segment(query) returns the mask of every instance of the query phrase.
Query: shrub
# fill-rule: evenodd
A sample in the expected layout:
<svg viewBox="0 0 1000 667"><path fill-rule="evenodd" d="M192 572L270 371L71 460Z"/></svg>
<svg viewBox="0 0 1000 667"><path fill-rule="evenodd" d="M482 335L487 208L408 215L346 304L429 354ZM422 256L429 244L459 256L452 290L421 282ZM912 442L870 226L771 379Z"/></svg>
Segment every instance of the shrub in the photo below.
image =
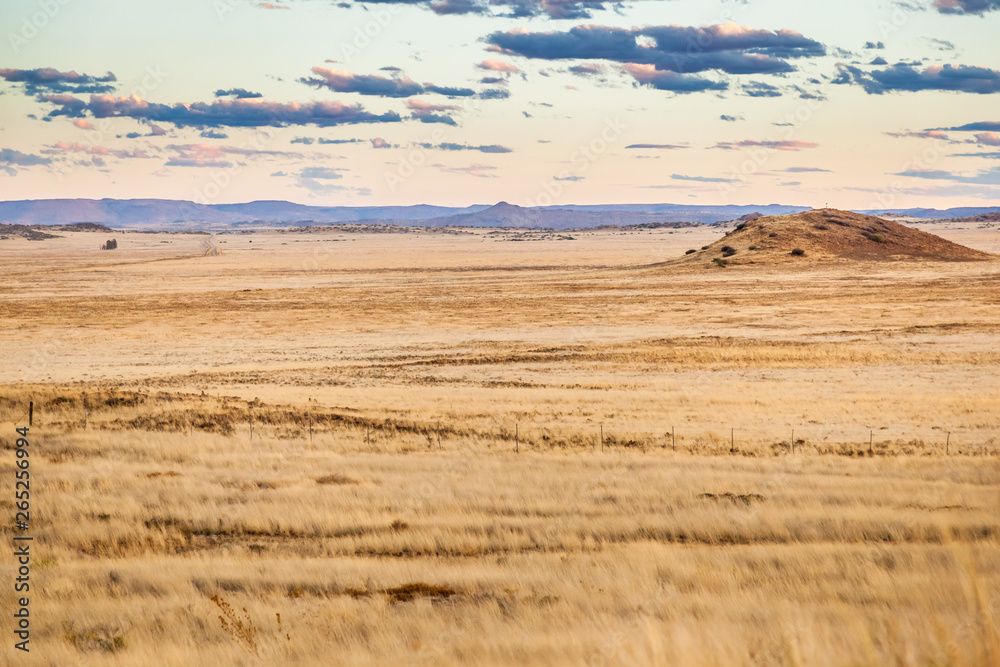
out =
<svg viewBox="0 0 1000 667"><path fill-rule="evenodd" d="M707 245L703 246L702 246L701 250L706 250L710 247Z"/></svg>
<svg viewBox="0 0 1000 667"><path fill-rule="evenodd" d="M864 236L869 240L878 243L885 243L886 241L885 237L881 234L873 233L869 233Z"/></svg>
<svg viewBox="0 0 1000 667"><path fill-rule="evenodd" d="M728 266L729 262L727 260L720 258L713 258L713 262L718 266L723 268L727 266Z"/></svg>
<svg viewBox="0 0 1000 667"><path fill-rule="evenodd" d="M723 246L721 250L724 257L730 257L736 254L737 250L733 247L726 245L728 246Z"/></svg>
<svg viewBox="0 0 1000 667"><path fill-rule="evenodd" d="M688 249L685 254L689 255L694 253L697 252L695 249Z"/></svg>
<svg viewBox="0 0 1000 667"><path fill-rule="evenodd" d="M768 236L771 238L775 238L779 235L775 232L771 232Z"/></svg>
<svg viewBox="0 0 1000 667"><path fill-rule="evenodd" d="M814 228L818 230L828 230L829 228L827 225L823 224L817 224L813 226L815 227Z"/></svg>
<svg viewBox="0 0 1000 667"><path fill-rule="evenodd" d="M754 245L750 245L748 249L750 251L754 251L758 249L758 246Z"/></svg>
<svg viewBox="0 0 1000 667"><path fill-rule="evenodd" d="M794 256L805 256L805 251L800 248L796 248L792 250L790 254Z"/></svg>

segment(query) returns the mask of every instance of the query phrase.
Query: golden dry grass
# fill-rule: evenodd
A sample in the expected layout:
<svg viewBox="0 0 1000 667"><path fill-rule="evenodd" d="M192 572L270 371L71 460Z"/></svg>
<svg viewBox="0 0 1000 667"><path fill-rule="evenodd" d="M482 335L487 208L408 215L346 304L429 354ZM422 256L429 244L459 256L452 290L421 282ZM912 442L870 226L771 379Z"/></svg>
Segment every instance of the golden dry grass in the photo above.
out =
<svg viewBox="0 0 1000 667"><path fill-rule="evenodd" d="M1000 662L1000 314L1000 263L762 269L671 274L649 266L715 239L720 232L698 229L649 233L589 232L576 239L508 243L484 231L470 234L258 234L215 237L222 255L204 258L203 237L127 234L114 255L89 251L93 235L0 244L0 338L5 362L0 370L0 475L13 478L13 430L34 400L34 644L36 664L401 664L988 665ZM956 240L995 252L997 229L945 229ZM13 607L13 592L4 586L0 608ZM5 644L2 660L19 660Z"/></svg>

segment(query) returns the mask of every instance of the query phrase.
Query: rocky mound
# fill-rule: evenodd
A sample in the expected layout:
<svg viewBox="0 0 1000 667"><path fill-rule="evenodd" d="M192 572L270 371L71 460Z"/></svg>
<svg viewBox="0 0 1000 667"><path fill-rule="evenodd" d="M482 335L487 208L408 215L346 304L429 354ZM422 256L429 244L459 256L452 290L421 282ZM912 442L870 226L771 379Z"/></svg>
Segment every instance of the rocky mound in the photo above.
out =
<svg viewBox="0 0 1000 667"><path fill-rule="evenodd" d="M752 264L805 263L836 260L889 261L911 260L924 261L980 261L992 259L993 255L957 244L937 236L881 218L833 209L818 209L800 213L781 216L766 216L740 223L721 239L700 250L688 251L687 256L666 264L674 265L701 264L707 266L726 266Z"/></svg>

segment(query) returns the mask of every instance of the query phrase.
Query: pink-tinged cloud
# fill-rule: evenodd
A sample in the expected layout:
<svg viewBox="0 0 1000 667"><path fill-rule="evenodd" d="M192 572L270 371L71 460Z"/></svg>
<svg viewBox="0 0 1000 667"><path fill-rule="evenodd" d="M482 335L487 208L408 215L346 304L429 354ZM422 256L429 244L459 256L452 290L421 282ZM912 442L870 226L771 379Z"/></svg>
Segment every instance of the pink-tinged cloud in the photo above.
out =
<svg viewBox="0 0 1000 667"><path fill-rule="evenodd" d="M288 6L284 5L279 5L267 2L259 2L256 6L260 8L266 9L277 10L283 10L292 9Z"/></svg>
<svg viewBox="0 0 1000 667"><path fill-rule="evenodd" d="M446 173L455 173L468 175L483 178L494 178L497 176L490 172L498 168L491 165L477 163L466 167L450 167L440 163L436 163L429 166L436 168L440 171Z"/></svg>
<svg viewBox="0 0 1000 667"><path fill-rule="evenodd" d="M736 142L720 142L715 145L714 148L726 150L739 150L749 148L763 148L772 150L787 151L797 151L808 149L817 148L819 144L810 142L787 140L769 140L763 141L747 140Z"/></svg>
<svg viewBox="0 0 1000 667"><path fill-rule="evenodd" d="M391 144L384 139L385 138L377 137L370 140L373 148L378 149L387 148L391 148Z"/></svg>
<svg viewBox="0 0 1000 667"><path fill-rule="evenodd" d="M144 150L136 148L130 150L112 149L106 147L80 143L76 142L66 142L60 141L42 150L42 153L50 155L64 155L72 153L77 153L95 156L106 156L115 157L121 159L149 159L152 157Z"/></svg>
<svg viewBox="0 0 1000 667"><path fill-rule="evenodd" d="M728 88L728 84L721 82L716 82L696 76L678 73L673 71L657 69L655 65L649 64L626 63L623 69L639 83L656 89L680 93L700 92L710 90L724 90Z"/></svg>
<svg viewBox="0 0 1000 667"><path fill-rule="evenodd" d="M982 132L974 135L979 144L990 146L1000 146L1000 134L993 132Z"/></svg>
<svg viewBox="0 0 1000 667"><path fill-rule="evenodd" d="M492 59L482 61L477 67L479 69L510 74L517 73L521 71L517 66L509 62Z"/></svg>
<svg viewBox="0 0 1000 667"><path fill-rule="evenodd" d="M89 130L94 128L93 124L81 118L77 118L73 123L75 127L85 130Z"/></svg>
<svg viewBox="0 0 1000 667"><path fill-rule="evenodd" d="M889 132L883 133L888 136L896 138L927 138L946 141L950 140L947 134L939 130L930 130L926 131Z"/></svg>
<svg viewBox="0 0 1000 667"><path fill-rule="evenodd" d="M430 103L417 99L408 99L405 103L407 107L415 112L439 112L459 110L461 107L454 105L442 105Z"/></svg>

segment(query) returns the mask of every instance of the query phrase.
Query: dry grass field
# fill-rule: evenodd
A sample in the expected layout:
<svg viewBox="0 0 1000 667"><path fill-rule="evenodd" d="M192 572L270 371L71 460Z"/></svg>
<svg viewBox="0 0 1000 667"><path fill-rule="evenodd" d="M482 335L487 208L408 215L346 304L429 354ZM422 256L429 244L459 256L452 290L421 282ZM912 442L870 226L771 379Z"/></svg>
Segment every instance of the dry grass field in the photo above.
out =
<svg viewBox="0 0 1000 667"><path fill-rule="evenodd" d="M99 251L106 234L70 232L46 241L0 240L0 468L3 512L14 515L15 432L32 400L32 653L27 661L12 649L14 591L3 583L0 663L45 665L498 664L855 665L999 665L1000 640L1000 262L793 262L725 267L661 265L719 240L719 228L540 232L429 230L389 233L360 229L209 235L118 234L118 251ZM1000 253L1000 229L971 222L916 226L985 252ZM13 581L13 559L6 557L2 572Z"/></svg>

